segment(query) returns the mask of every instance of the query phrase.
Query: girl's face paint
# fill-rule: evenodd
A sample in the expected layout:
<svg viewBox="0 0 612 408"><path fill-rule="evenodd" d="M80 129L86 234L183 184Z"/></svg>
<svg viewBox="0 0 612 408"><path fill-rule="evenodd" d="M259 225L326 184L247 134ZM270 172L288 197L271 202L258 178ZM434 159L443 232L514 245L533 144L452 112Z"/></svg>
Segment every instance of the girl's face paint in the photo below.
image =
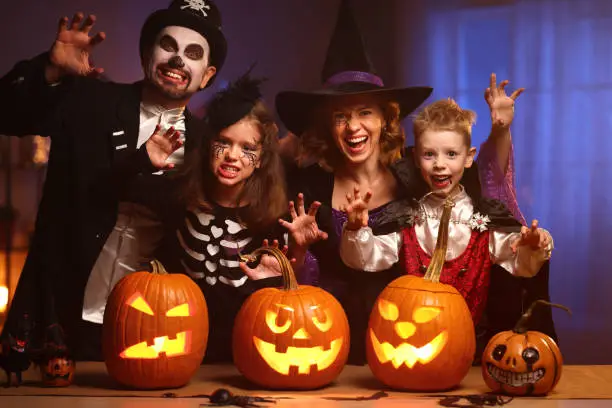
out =
<svg viewBox="0 0 612 408"><path fill-rule="evenodd" d="M222 130L215 140L212 141L211 150L210 166L213 174L219 184L228 187L241 189L246 181L260 165L260 160L262 152L261 141L261 135L257 126L253 120L244 119Z"/></svg>

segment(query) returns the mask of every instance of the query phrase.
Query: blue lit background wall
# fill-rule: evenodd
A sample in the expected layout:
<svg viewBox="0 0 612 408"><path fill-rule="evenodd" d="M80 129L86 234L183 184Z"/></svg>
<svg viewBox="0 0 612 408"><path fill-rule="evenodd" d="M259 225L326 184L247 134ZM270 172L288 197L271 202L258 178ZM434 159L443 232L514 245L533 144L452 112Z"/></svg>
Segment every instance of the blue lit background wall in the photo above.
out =
<svg viewBox="0 0 612 408"><path fill-rule="evenodd" d="M612 252L612 195L610 191L612 134L612 2L605 0L517 0L513 1L457 1L421 2L417 12L422 22L403 30L412 52L404 55L404 82L424 82L434 85L434 99L452 96L461 104L477 112L479 119L475 129L474 145L478 146L487 136L490 126L490 118L483 94L491 72L496 72L499 79L510 79L510 91L518 87L527 88L517 101L517 116L512 129L515 151L519 205L527 219L537 218L553 235L556 247L551 265L551 300L570 306L575 314L570 318L563 312L554 311L556 325L565 357L569 363L612 363L612 347L607 339L612 333L610 292L612 288L612 268L609 257ZM406 5L403 16L415 11Z"/></svg>

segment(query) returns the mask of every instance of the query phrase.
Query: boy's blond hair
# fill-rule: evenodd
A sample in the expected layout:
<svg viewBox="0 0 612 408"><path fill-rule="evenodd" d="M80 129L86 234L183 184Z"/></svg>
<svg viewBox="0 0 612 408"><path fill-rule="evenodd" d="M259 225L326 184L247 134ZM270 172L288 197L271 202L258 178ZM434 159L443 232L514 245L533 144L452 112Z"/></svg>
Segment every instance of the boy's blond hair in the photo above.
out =
<svg viewBox="0 0 612 408"><path fill-rule="evenodd" d="M458 133L464 137L465 144L469 148L471 145L471 137L472 127L476 120L476 114L473 110L462 109L453 99L449 98L448 99L440 100L430 104L417 114L413 121L413 131L416 145L421 135L427 130L448 131L453 131Z"/></svg>

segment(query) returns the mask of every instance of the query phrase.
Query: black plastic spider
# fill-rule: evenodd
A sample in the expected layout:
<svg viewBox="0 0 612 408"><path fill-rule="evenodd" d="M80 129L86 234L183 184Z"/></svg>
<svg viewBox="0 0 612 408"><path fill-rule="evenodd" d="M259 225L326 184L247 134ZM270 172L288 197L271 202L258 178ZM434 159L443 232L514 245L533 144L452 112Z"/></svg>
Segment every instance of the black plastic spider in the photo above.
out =
<svg viewBox="0 0 612 408"><path fill-rule="evenodd" d="M228 406L232 405L242 407L258 408L263 406L256 403L276 403L276 400L270 398L251 396L234 395L229 390L222 388L216 390L209 396L210 404L201 404L200 407L207 406Z"/></svg>
<svg viewBox="0 0 612 408"><path fill-rule="evenodd" d="M439 396L443 398L437 403L440 405L446 407L471 408L482 408L486 406L501 406L507 404L513 400L513 398L490 394L482 394L480 395L448 396ZM466 405L459 402L462 399L468 400Z"/></svg>

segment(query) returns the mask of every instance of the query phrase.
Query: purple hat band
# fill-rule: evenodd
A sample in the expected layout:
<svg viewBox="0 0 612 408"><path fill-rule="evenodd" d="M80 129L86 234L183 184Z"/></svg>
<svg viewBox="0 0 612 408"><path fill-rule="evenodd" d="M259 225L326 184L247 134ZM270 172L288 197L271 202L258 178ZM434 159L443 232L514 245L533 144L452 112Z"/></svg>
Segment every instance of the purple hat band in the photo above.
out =
<svg viewBox="0 0 612 408"><path fill-rule="evenodd" d="M384 86L383 82L381 78L373 74L365 72L359 71L343 71L329 77L323 86L325 88L349 82L363 82L373 84L382 87Z"/></svg>

